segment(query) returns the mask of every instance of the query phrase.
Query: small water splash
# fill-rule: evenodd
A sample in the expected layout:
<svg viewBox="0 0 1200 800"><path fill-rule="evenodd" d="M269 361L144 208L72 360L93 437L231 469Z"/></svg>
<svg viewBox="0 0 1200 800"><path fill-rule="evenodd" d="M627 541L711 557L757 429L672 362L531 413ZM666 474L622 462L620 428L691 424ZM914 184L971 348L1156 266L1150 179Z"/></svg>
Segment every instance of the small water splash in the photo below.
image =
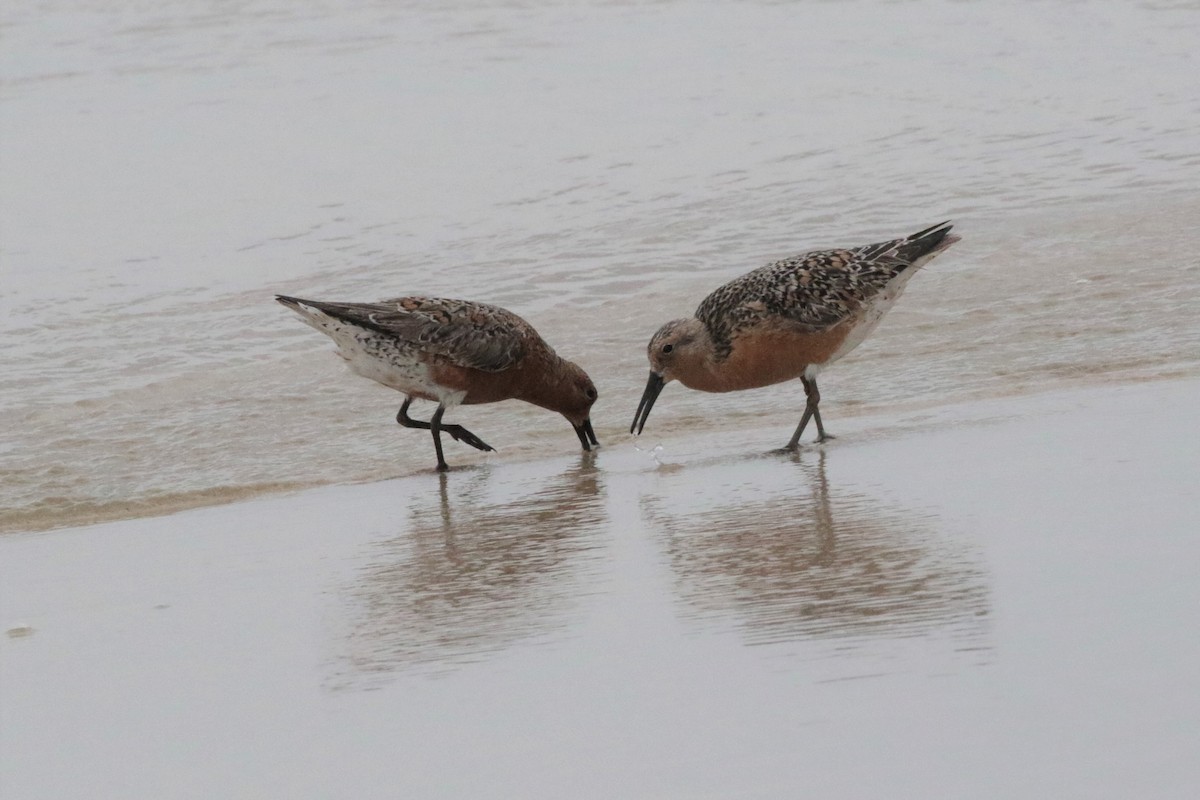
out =
<svg viewBox="0 0 1200 800"><path fill-rule="evenodd" d="M634 445L634 449L640 453L647 454L654 462L656 466L662 467L664 464L660 457L664 450L664 446L660 443L656 444L653 448L648 449L641 447L635 440Z"/></svg>

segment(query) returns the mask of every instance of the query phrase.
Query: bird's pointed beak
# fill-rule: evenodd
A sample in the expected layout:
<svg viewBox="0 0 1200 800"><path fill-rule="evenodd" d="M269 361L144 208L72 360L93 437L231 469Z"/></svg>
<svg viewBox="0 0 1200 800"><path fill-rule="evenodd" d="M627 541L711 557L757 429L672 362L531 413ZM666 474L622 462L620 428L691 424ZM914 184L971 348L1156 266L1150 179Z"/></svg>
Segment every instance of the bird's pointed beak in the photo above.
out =
<svg viewBox="0 0 1200 800"><path fill-rule="evenodd" d="M573 427L578 436L582 446L585 451L591 450L592 446L600 446L593 429L589 418L582 423Z"/></svg>
<svg viewBox="0 0 1200 800"><path fill-rule="evenodd" d="M630 429L631 434L640 434L655 402L665 385L664 376L651 371L646 387L640 402Z"/></svg>

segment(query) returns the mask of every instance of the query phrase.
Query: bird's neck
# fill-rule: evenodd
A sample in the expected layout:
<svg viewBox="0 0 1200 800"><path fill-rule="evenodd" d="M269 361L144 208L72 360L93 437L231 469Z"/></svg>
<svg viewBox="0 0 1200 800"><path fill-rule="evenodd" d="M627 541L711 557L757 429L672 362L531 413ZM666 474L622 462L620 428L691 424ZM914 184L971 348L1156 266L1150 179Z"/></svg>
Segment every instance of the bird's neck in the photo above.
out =
<svg viewBox="0 0 1200 800"><path fill-rule="evenodd" d="M725 385L727 381L712 349L705 341L701 346L691 347L680 353L674 368L675 377L687 387L696 390L710 392L722 392L731 390Z"/></svg>
<svg viewBox="0 0 1200 800"><path fill-rule="evenodd" d="M571 383L567 377L566 362L553 351L547 351L527 360L523 370L522 378L517 387L517 398L543 408L561 413L570 403Z"/></svg>

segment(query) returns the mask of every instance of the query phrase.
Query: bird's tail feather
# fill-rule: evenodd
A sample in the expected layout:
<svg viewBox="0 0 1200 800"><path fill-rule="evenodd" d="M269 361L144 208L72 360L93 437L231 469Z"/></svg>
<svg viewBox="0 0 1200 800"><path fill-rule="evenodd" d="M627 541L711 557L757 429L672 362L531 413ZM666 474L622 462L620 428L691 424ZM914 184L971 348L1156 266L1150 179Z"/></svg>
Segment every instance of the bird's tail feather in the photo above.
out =
<svg viewBox="0 0 1200 800"><path fill-rule="evenodd" d="M920 265L961 239L960 237L949 234L953 226L951 221L947 220L913 234L907 237L899 243L896 249L896 256L900 259L916 266Z"/></svg>

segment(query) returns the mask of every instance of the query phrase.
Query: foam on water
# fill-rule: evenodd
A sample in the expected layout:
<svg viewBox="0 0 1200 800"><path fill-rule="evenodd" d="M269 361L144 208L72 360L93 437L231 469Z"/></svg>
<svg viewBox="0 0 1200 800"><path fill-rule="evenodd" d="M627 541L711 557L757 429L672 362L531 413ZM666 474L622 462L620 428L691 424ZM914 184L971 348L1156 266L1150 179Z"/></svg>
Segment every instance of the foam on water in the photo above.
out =
<svg viewBox="0 0 1200 800"><path fill-rule="evenodd" d="M0 383L0 531L156 511L318 483L370 480L431 467L429 438L394 425L399 396L349 375L325 342L272 302L272 292L361 301L413 292L469 297L512 307L594 376L602 396L593 416L603 443L622 442L645 376L644 343L663 320L690 312L709 289L739 273L802 249L892 237L952 216L965 239L922 272L869 342L823 378L827 420L882 407L1045 388L1069 381L1194 374L1200 366L1199 106L1194 81L1200 13L1153 2L1042 6L1017 13L961 3L683 4L350 3L333 10L270 2L225 6L49 3L34 11L5 8L0 150L0 312L4 381ZM799 390L787 386L726 397L668 388L654 413L653 436L778 420L781 444L800 410ZM455 412L508 459L578 446L563 420L517 403ZM449 443L452 464L485 457Z"/></svg>

